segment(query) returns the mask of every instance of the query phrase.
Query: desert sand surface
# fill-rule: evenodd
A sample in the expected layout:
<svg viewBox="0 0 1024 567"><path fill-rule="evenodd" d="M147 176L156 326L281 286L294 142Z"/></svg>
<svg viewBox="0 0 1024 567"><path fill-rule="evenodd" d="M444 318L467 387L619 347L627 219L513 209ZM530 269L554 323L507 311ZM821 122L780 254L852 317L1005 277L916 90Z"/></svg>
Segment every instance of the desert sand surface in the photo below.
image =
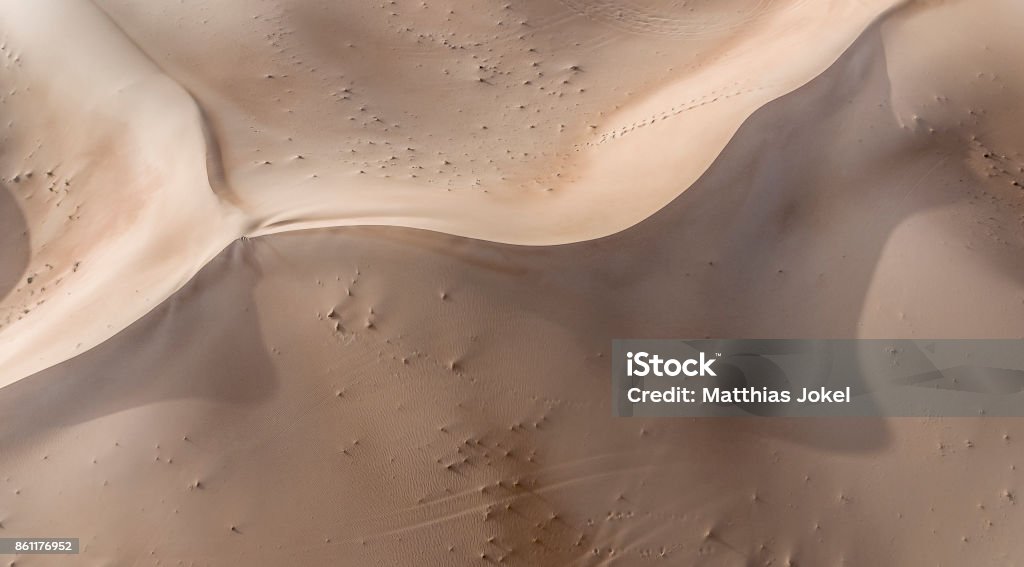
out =
<svg viewBox="0 0 1024 567"><path fill-rule="evenodd" d="M1024 6L1009 0L926 2L566 2L423 4L12 2L2 3L5 123L0 210L0 308L0 535L81 537L81 557L20 556L19 565L1012 565L1021 561L1020 419L613 419L608 380L612 338L1024 337L1024 147L1021 61Z"/></svg>
<svg viewBox="0 0 1024 567"><path fill-rule="evenodd" d="M420 228L500 242L541 245L581 241L621 231L661 208L698 179L749 113L824 71L893 0L866 2L660 2L624 10L606 2L341 3L329 2L106 2L42 0L0 4L5 36L8 129L2 177L36 232L28 274L34 277L3 304L11 312L0 331L0 384L9 383L82 352L110 337L163 301L234 238L312 227L381 224ZM118 296L116 309L104 304Z"/></svg>

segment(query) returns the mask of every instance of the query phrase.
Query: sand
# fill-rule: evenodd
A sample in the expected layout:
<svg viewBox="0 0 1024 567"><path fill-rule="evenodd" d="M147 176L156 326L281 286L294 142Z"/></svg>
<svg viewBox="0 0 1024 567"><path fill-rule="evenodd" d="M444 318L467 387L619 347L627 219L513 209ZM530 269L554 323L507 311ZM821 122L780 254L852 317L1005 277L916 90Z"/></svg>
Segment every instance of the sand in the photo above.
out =
<svg viewBox="0 0 1024 567"><path fill-rule="evenodd" d="M1022 7L1008 0L908 4L838 2L620 3L567 1L560 3L445 5L412 3L335 7L306 3L169 4L40 2L3 4L6 133L0 222L4 325L0 330L0 534L80 536L86 564L307 565L623 565L1012 564L1020 554L1018 443L1024 427L1013 419L782 420L628 420L611 418L608 382L610 340L623 337L1020 337L1024 332L1024 155L1020 131ZM79 50L44 38L78 38ZM68 564L36 556L17 564Z"/></svg>
<svg viewBox="0 0 1024 567"><path fill-rule="evenodd" d="M208 5L44 0L3 6L12 93L3 102L13 121L3 168L30 226L38 224L28 274L44 274L3 302L11 312L0 331L0 384L6 384L98 345L166 299L234 238L312 227L379 224L428 229L499 242L544 245L580 241L615 233L644 219L681 193L703 173L745 118L763 104L805 83L832 63L859 33L894 2L747 2L651 5L638 14L578 2L482 3L475 5L221 2ZM56 290L74 278L74 292ZM118 307L103 305L118 296Z"/></svg>

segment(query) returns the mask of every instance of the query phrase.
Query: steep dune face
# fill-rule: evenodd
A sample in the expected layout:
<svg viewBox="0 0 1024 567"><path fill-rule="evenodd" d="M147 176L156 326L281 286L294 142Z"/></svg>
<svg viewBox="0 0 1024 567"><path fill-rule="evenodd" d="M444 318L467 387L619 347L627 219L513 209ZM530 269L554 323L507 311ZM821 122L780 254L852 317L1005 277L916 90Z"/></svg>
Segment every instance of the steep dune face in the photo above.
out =
<svg viewBox="0 0 1024 567"><path fill-rule="evenodd" d="M557 246L523 247L393 227L349 228L274 235L233 244L171 300L99 348L0 390L0 453L6 476L0 502L4 530L76 534L96 562L231 564L444 564L579 565L1002 564L1021 556L1018 445L1024 431L1019 420L643 420L610 418L608 343L615 337L1018 337L1024 334L1022 200L1015 166L1022 147L1013 128L1024 87L1013 73L1021 48L1012 38L1019 4L994 1L927 5L900 13L871 28L823 75L753 113L696 183L663 209L631 229L597 240ZM58 502L66 513L55 519L39 502ZM915 43L924 28L942 40Z"/></svg>

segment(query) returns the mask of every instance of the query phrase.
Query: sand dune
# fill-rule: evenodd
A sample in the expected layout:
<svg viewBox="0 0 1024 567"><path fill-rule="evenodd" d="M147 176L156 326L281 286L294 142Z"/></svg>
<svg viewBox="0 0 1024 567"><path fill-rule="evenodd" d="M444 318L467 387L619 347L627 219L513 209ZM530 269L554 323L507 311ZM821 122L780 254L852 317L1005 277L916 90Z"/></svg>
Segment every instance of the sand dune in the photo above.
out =
<svg viewBox="0 0 1024 567"><path fill-rule="evenodd" d="M606 4L535 2L520 5L486 2L471 5L223 2L213 5L45 0L4 5L8 81L16 86L4 104L13 117L3 176L34 234L26 281L2 302L8 314L0 335L0 383L9 383L97 345L164 300L232 239L311 227L378 224L404 226L517 244L555 244L589 239L617 232L647 217L693 184L751 111L815 77L893 0L858 3L814 2L653 3L642 10L617 10Z"/></svg>
<svg viewBox="0 0 1024 567"><path fill-rule="evenodd" d="M766 102L796 88L824 70L890 2L756 2L651 2L641 15L607 3L555 2L442 4L385 2L377 5L235 2L202 11L115 1L100 4L157 64L198 98L216 132L228 185L253 218L253 235L304 227L350 224L385 224L422 228L495 241L525 244L566 243L608 235L633 225L665 205L698 178L746 116ZM196 32L224 50L221 61L211 61L206 45L184 43L167 17ZM635 178L638 168L647 173L642 183Z"/></svg>
<svg viewBox="0 0 1024 567"><path fill-rule="evenodd" d="M19 209L0 202L8 248L0 267L27 265L38 280L17 279L3 306L48 300L0 330L6 387L0 390L0 532L77 535L91 564L304 565L820 565L1012 564L1020 554L1018 420L652 420L611 418L607 379L610 340L620 337L1021 337L1024 333L1023 134L1013 126L1021 115L1021 6L1011 1L918 3L869 21L888 6L810 3L642 4L567 1L528 18L568 55L550 66L579 65L588 92L608 89L578 114L567 107L538 112L544 136L512 137L514 121L492 127L506 145L538 153L537 162L488 164L502 146L468 134L475 124L452 110L495 103L469 91L501 85L466 86L418 103L395 87L418 65L456 65L433 51L486 48L497 24L488 11L469 11L447 37L424 15L412 26L401 10L439 10L411 5L341 15L277 3L271 17L258 7L100 3L111 19L84 7L67 33L116 25L150 57L82 71L78 87L48 101L17 48L3 72L25 77L4 108L34 109L13 121L41 121L5 139L4 180ZM386 45L351 86L385 123L340 127L311 97L316 79L299 79L289 57L331 76L327 31L342 26L361 35L355 46ZM776 87L670 113L714 78L739 81L743 64L752 85ZM416 149L382 170L370 158L334 158L353 139ZM437 173L403 179L423 154L441 151L457 174L481 177L477 190ZM660 42L694 50L677 56L704 63L660 76L669 60L638 64ZM557 120L587 122L606 111L593 133L551 134ZM4 21L48 21L41 9L8 3ZM64 129L53 149L20 132L44 132L47 115ZM399 225L336 228L233 239L324 223ZM560 170L566 168L552 192L516 185ZM558 211L564 221L514 219L532 209ZM53 221L56 204L81 208L81 219ZM97 347L67 361L67 337ZM252 69L280 49L282 69ZM634 63L598 71L610 52ZM72 189L53 195L47 185L67 178ZM101 85L132 85L120 99ZM147 142L112 150L125 136ZM227 60L234 52L256 54L239 64ZM125 121L89 118L105 110ZM225 59L202 57L213 45ZM30 564L67 564L35 556ZM580 54L563 43L579 36ZM396 119L389 107L416 114Z"/></svg>
<svg viewBox="0 0 1024 567"><path fill-rule="evenodd" d="M188 94L143 56L103 14L86 2L3 2L4 42L4 113L7 118L2 165L4 186L17 205L28 240L28 262L14 270L18 284L3 297L0 324L0 384L5 384L86 350L125 327L177 290L241 231L243 217L211 192L206 173L206 150L199 109Z"/></svg>

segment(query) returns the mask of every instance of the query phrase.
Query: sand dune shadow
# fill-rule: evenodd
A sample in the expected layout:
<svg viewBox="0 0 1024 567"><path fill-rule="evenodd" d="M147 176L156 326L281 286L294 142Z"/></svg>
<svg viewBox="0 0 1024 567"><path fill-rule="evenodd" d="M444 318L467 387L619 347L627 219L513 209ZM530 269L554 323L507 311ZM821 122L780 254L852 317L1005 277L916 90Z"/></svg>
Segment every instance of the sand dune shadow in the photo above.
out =
<svg viewBox="0 0 1024 567"><path fill-rule="evenodd" d="M248 242L237 241L206 266L189 284L149 314L103 344L65 362L0 389L0 448L11 443L23 443L48 430L66 427L130 409L172 400L201 399L233 404L254 404L270 398L278 385L264 344L260 324L251 294L260 273Z"/></svg>
<svg viewBox="0 0 1024 567"><path fill-rule="evenodd" d="M16 201L5 186L0 192L0 301L16 286L27 268L30 256L30 243L27 223Z"/></svg>

